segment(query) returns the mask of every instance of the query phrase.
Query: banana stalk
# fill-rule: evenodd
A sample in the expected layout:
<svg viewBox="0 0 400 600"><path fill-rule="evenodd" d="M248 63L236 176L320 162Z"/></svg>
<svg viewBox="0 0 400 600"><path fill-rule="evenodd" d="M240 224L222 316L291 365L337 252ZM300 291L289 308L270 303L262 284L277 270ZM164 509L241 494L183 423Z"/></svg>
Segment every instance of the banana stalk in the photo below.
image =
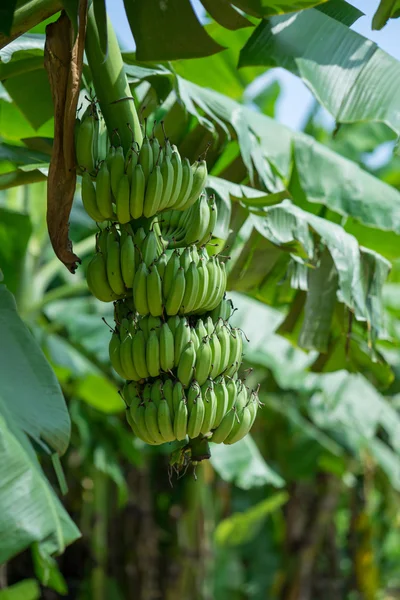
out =
<svg viewBox="0 0 400 600"><path fill-rule="evenodd" d="M109 136L111 140L113 131L117 129L125 154L129 150L132 140L132 135L127 123L131 128L136 142L141 146L142 136L139 120L124 69L121 53L115 33L109 18L107 17L108 52L105 58L102 51L92 3L88 12L87 31L85 49L92 76L97 98L107 126Z"/></svg>

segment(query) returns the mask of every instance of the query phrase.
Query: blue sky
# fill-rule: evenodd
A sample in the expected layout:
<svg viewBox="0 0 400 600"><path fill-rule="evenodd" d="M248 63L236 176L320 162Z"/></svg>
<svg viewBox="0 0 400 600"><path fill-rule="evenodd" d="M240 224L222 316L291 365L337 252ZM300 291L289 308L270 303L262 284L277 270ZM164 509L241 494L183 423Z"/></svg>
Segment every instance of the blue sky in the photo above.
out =
<svg viewBox="0 0 400 600"><path fill-rule="evenodd" d="M272 69L264 76L267 81L278 79L282 87L282 92L277 110L277 120L295 129L301 128L311 106L313 97L302 81L295 76L281 69ZM400 60L400 19L391 21L380 31L371 31L372 18L378 4L378 0L350 0L350 3L366 13L351 27L357 32L374 41L384 50L396 58ZM107 0L107 8L121 43L125 49L134 49L134 41L126 17L122 0ZM196 10L201 13L202 8L198 0L190 0ZM332 122L331 117L325 113L324 120L328 123Z"/></svg>

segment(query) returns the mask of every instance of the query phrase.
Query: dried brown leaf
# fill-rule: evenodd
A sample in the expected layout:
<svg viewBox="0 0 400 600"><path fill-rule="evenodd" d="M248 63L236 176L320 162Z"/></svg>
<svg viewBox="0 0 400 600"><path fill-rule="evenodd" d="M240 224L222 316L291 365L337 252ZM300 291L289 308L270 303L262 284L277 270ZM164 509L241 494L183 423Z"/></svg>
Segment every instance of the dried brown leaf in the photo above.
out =
<svg viewBox="0 0 400 600"><path fill-rule="evenodd" d="M47 226L54 251L60 260L71 272L75 272L77 264L81 259L72 252L72 243L69 237L69 220L76 184L76 174L74 140L74 128L77 105L79 94L86 26L87 8L87 0L80 0L79 11L79 32L73 43L73 30L70 20L64 12L56 22L49 24L46 28L46 38L44 64L48 74L54 105L54 142L48 177L47 194Z"/></svg>

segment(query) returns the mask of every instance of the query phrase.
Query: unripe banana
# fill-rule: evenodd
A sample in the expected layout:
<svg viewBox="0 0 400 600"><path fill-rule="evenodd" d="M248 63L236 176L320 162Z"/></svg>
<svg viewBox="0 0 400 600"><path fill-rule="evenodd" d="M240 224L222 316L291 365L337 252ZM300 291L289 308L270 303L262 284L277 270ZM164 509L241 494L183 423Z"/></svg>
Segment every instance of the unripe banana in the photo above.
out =
<svg viewBox="0 0 400 600"><path fill-rule="evenodd" d="M199 278L198 289L198 294L194 305L191 311L197 311L201 310L207 297L209 294L208 279L209 279L207 267L207 264L203 258L200 258L199 262L197 266Z"/></svg>
<svg viewBox="0 0 400 600"><path fill-rule="evenodd" d="M173 188L169 202L167 207L175 208L175 204L179 196L181 190L182 180L182 164L181 159L179 153L176 148L172 153L171 160L171 164L173 168L174 174L174 179Z"/></svg>
<svg viewBox="0 0 400 600"><path fill-rule="evenodd" d="M156 405L152 401L146 402L145 409L145 423L148 431L152 439L159 444L165 443L165 441L160 432L158 426L158 417L157 415L158 411Z"/></svg>
<svg viewBox="0 0 400 600"><path fill-rule="evenodd" d="M199 240L199 245L203 245L210 242L217 220L218 215L217 206L214 199L208 204L209 212L209 219L207 227L204 236Z"/></svg>
<svg viewBox="0 0 400 600"><path fill-rule="evenodd" d="M98 222L101 222L105 220L105 218L101 213L97 205L96 196L96 190L94 185L88 172L87 171L82 174L82 187L81 191L82 201L84 207L86 211L92 219Z"/></svg>
<svg viewBox="0 0 400 600"><path fill-rule="evenodd" d="M201 429L201 433L204 435L211 431L214 425L216 414L217 405L216 404L216 398L214 390L214 386L212 380L208 380L201 388L204 405L205 408L204 417Z"/></svg>
<svg viewBox="0 0 400 600"><path fill-rule="evenodd" d="M218 427L215 430L210 440L215 443L223 443L228 436L231 432L235 422L236 418L236 412L233 408L226 413Z"/></svg>
<svg viewBox="0 0 400 600"><path fill-rule="evenodd" d="M125 172L128 176L129 181L130 185L132 181L132 176L134 172L135 166L137 165L138 159L138 154L132 146L128 151L126 155L125 162Z"/></svg>
<svg viewBox="0 0 400 600"><path fill-rule="evenodd" d="M162 371L168 372L173 369L174 363L174 337L167 323L165 323L161 326L160 333L160 363Z"/></svg>
<svg viewBox="0 0 400 600"><path fill-rule="evenodd" d="M168 318L167 322L171 331L174 335L175 336L176 331L178 327L181 322L181 318L177 315L176 315Z"/></svg>
<svg viewBox="0 0 400 600"><path fill-rule="evenodd" d="M225 379L222 377L217 381L215 381L214 390L216 398L216 413L213 428L215 428L219 426L222 420L228 409L228 402L229 398L228 395L228 391L225 383Z"/></svg>
<svg viewBox="0 0 400 600"><path fill-rule="evenodd" d="M177 411L180 403L182 400L186 402L186 398L183 386L180 381L176 381L174 385L173 390L173 399L174 413L176 414Z"/></svg>
<svg viewBox="0 0 400 600"><path fill-rule="evenodd" d="M145 378L149 377L146 359L146 341L144 332L139 328L135 333L133 337L132 346L132 357L135 368L140 378Z"/></svg>
<svg viewBox="0 0 400 600"><path fill-rule="evenodd" d="M180 358L177 371L177 375L180 382L186 387L190 384L194 374L194 369L196 361L196 352L192 341L190 340L182 352Z"/></svg>
<svg viewBox="0 0 400 600"><path fill-rule="evenodd" d="M151 389L150 398L153 403L158 407L163 397L162 394L162 381L159 379L152 384Z"/></svg>
<svg viewBox="0 0 400 600"><path fill-rule="evenodd" d="M163 312L162 297L162 282L158 272L154 265L150 267L150 271L147 280L147 302L150 314L156 317L161 316Z"/></svg>
<svg viewBox="0 0 400 600"><path fill-rule="evenodd" d="M174 178L174 170L170 159L167 155L163 161L161 165L161 174L163 182L163 187L161 199L159 207L159 211L163 210L168 206L171 196L173 190Z"/></svg>
<svg viewBox="0 0 400 600"><path fill-rule="evenodd" d="M158 242L156 234L152 228L147 234L143 242L141 247L142 257L143 262L149 267L158 257L159 254L158 249Z"/></svg>
<svg viewBox="0 0 400 600"><path fill-rule="evenodd" d="M123 370L126 375L128 380L138 381L140 378L134 366L132 358L132 337L128 334L121 343L120 350L120 355L121 363Z"/></svg>
<svg viewBox="0 0 400 600"><path fill-rule="evenodd" d="M148 179L146 187L144 204L143 211L144 216L148 218L156 214L159 210L160 205L162 196L163 186L163 181L161 173L160 166L156 165L153 170Z"/></svg>
<svg viewBox="0 0 400 600"><path fill-rule="evenodd" d="M155 136L154 136L149 139L149 141L153 155L153 164L154 166L157 162L161 163L161 147L158 140Z"/></svg>
<svg viewBox="0 0 400 600"><path fill-rule="evenodd" d="M200 258L197 247L196 245L192 244L191 247L191 251L192 261L195 262L196 266L198 263Z"/></svg>
<svg viewBox="0 0 400 600"><path fill-rule="evenodd" d="M174 210L181 210L185 205L191 194L193 182L193 172L189 161L186 157L182 163L182 176L181 189L177 199L175 203Z"/></svg>
<svg viewBox="0 0 400 600"><path fill-rule="evenodd" d="M159 340L156 332L157 331L153 330L149 332L149 337L146 344L146 361L148 370L151 377L158 377L160 373L160 349Z"/></svg>
<svg viewBox="0 0 400 600"><path fill-rule="evenodd" d="M110 146L105 160L106 160L108 169L110 173L112 163L115 156L116 150L114 146Z"/></svg>
<svg viewBox="0 0 400 600"><path fill-rule="evenodd" d="M199 276L197 267L194 261L192 261L185 275L185 293L182 302L182 308L185 313L190 313L194 309L196 301L199 291Z"/></svg>
<svg viewBox="0 0 400 600"><path fill-rule="evenodd" d="M228 362L228 367L226 371L226 376L231 376L239 370L242 359L242 343L241 332L237 329L233 329L231 332L230 348L230 352Z"/></svg>
<svg viewBox="0 0 400 600"><path fill-rule="evenodd" d="M146 416L146 406L143 404L139 406L137 413L137 419L136 423L138 432L138 436L144 441L153 445L160 444L154 439L153 439L147 427L145 416Z"/></svg>
<svg viewBox="0 0 400 600"><path fill-rule="evenodd" d="M110 174L107 166L107 162L103 161L96 177L96 202L98 210L102 214L104 219L114 219L114 211L112 201Z"/></svg>
<svg viewBox="0 0 400 600"><path fill-rule="evenodd" d="M213 321L210 316L208 316L204 323L207 333L207 335L212 336L215 332L215 326Z"/></svg>
<svg viewBox="0 0 400 600"><path fill-rule="evenodd" d="M210 375L211 379L215 379L222 371L221 366L221 345L218 336L214 332L210 337L210 345L212 357L211 364L211 370Z"/></svg>
<svg viewBox="0 0 400 600"><path fill-rule="evenodd" d="M122 276L121 268L120 249L119 243L118 243L112 230L110 230L107 241L107 255L106 259L107 273L107 278L110 285L115 294L121 296L125 294L126 290Z"/></svg>
<svg viewBox="0 0 400 600"><path fill-rule="evenodd" d="M163 294L164 298L167 298L175 282L176 277L178 270L180 267L180 255L178 251L174 251L171 255L169 259L166 267L164 276L163 281Z"/></svg>
<svg viewBox="0 0 400 600"><path fill-rule="evenodd" d="M206 195L202 194L193 207L193 211L191 211L191 217L186 231L185 240L185 244L198 244L206 234L210 218L210 212L207 201Z"/></svg>
<svg viewBox="0 0 400 600"><path fill-rule="evenodd" d="M212 354L210 345L208 337L202 339L202 341L196 355L195 371L195 375L196 379L200 386L203 385L210 375L211 368Z"/></svg>
<svg viewBox="0 0 400 600"><path fill-rule="evenodd" d="M138 313L142 315L146 315L149 313L149 309L147 299L147 277L149 272L145 264L141 262L135 274L133 285L133 297L135 308Z"/></svg>
<svg viewBox="0 0 400 600"><path fill-rule="evenodd" d="M200 341L196 332L194 328L192 326L191 331L191 339L193 343L196 354L198 349L200 345Z"/></svg>
<svg viewBox="0 0 400 600"><path fill-rule="evenodd" d="M191 338L191 330L189 326L188 322L186 318L181 318L175 332L174 339L174 366L177 367L179 363L181 355L184 349L187 345Z"/></svg>
<svg viewBox="0 0 400 600"><path fill-rule="evenodd" d="M252 418L250 410L246 407L244 407L238 416L239 418L239 423L237 420L234 424L230 433L224 441L225 444L231 444L235 443L245 437L249 431L251 427L251 418Z"/></svg>
<svg viewBox="0 0 400 600"><path fill-rule="evenodd" d="M146 182L148 180L149 176L153 169L153 154L151 146L147 135L143 138L143 142L139 154L139 158L138 162L142 167Z"/></svg>
<svg viewBox="0 0 400 600"><path fill-rule="evenodd" d="M168 258L164 251L157 260L155 264L156 267L160 276L161 280L163 280L164 275L166 267L168 263Z"/></svg>
<svg viewBox="0 0 400 600"><path fill-rule="evenodd" d="M76 145L76 162L79 167L88 171L94 172L97 158L97 140L99 123L94 109L90 106L85 112L77 130Z"/></svg>
<svg viewBox="0 0 400 600"><path fill-rule="evenodd" d="M171 419L173 420L175 412L174 410L173 395L174 384L171 378L168 378L163 384L163 392L165 399L167 402L169 407Z"/></svg>
<svg viewBox="0 0 400 600"><path fill-rule="evenodd" d="M135 249L133 239L131 235L127 235L126 239L124 241L121 246L121 265L122 277L126 288L132 288L135 272Z"/></svg>
<svg viewBox="0 0 400 600"><path fill-rule="evenodd" d="M182 267L180 267L177 272L175 279L174 285L170 291L165 303L166 314L170 316L178 314L181 307L184 295L185 289L185 275L184 271Z"/></svg>
<svg viewBox="0 0 400 600"><path fill-rule="evenodd" d="M87 280L88 286L91 292L95 297L104 302L109 302L114 301L120 297L114 292L110 286L107 276L106 262L104 256L100 253L96 253L93 257L88 265L87 272Z"/></svg>
<svg viewBox="0 0 400 600"><path fill-rule="evenodd" d="M185 273L188 269L192 261L190 247L186 247L183 251L180 257L180 266L184 269Z"/></svg>
<svg viewBox="0 0 400 600"><path fill-rule="evenodd" d="M142 166L139 164L137 164L132 171L131 185L130 190L130 213L133 219L138 219L142 216L143 212L145 193L146 181Z"/></svg>
<svg viewBox="0 0 400 600"><path fill-rule="evenodd" d="M207 166L205 160L201 160L191 166L193 173L193 177L192 188L188 198L185 204L181 208L181 210L187 210L199 197L202 191L206 184L207 178Z"/></svg>
<svg viewBox="0 0 400 600"><path fill-rule="evenodd" d="M202 319L198 319L195 328L196 333L200 342L204 340L207 336L207 332L206 328Z"/></svg>
<svg viewBox="0 0 400 600"><path fill-rule="evenodd" d="M130 210L130 188L128 176L125 174L123 174L120 180L119 185L117 190L116 203L116 213L118 222L122 224L128 223L131 219Z"/></svg>
<svg viewBox="0 0 400 600"><path fill-rule="evenodd" d="M158 331L162 324L160 317L156 316L149 315L147 318L148 322L148 330L151 331L151 329L155 329L159 335L159 331Z"/></svg>
<svg viewBox="0 0 400 600"><path fill-rule="evenodd" d="M220 343L221 352L220 365L220 372L223 373L229 366L230 342L230 334L226 325L221 321L218 323L216 331L218 339Z"/></svg>
<svg viewBox="0 0 400 600"><path fill-rule="evenodd" d="M123 177L125 169L125 162L123 150L122 146L118 146L115 150L114 155L110 158L109 163L111 186L112 193L115 199L117 199L119 185L122 177Z"/></svg>
<svg viewBox="0 0 400 600"><path fill-rule="evenodd" d="M201 392L199 386L192 383L188 393L189 421L188 419L187 433L190 438L197 438L200 434L203 423L205 411L204 403Z"/></svg>
<svg viewBox="0 0 400 600"><path fill-rule="evenodd" d="M218 267L215 257L213 257L208 260L207 265L208 277L208 288L209 292L206 304L203 305L202 310L204 311L209 310L215 307L215 305L219 303L219 297L221 282L221 273Z"/></svg>
<svg viewBox="0 0 400 600"><path fill-rule="evenodd" d="M185 439L187 434L188 412L187 406L185 400L181 400L176 408L175 412L174 421L174 435L179 442Z"/></svg>
<svg viewBox="0 0 400 600"><path fill-rule="evenodd" d="M226 382L226 386L228 394L228 400L227 411L230 411L236 404L238 393L238 392L235 380L229 379Z"/></svg>
<svg viewBox="0 0 400 600"><path fill-rule="evenodd" d="M124 379L128 379L124 371L121 363L120 354L120 349L121 343L119 334L114 332L112 335L109 345L109 351L110 361L112 366L117 373Z"/></svg>
<svg viewBox="0 0 400 600"><path fill-rule="evenodd" d="M170 442L176 439L173 429L171 415L168 403L165 399L162 399L158 407L157 415L158 417L158 428L161 434L165 441Z"/></svg>

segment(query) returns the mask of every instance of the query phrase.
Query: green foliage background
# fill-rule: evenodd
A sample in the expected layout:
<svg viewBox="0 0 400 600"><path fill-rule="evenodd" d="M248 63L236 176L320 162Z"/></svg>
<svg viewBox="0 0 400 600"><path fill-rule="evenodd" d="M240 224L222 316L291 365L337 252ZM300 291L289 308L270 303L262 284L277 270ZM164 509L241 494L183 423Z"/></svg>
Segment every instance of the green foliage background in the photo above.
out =
<svg viewBox="0 0 400 600"><path fill-rule="evenodd" d="M99 600L170 598L318 600L400 598L399 557L400 409L400 182L397 149L381 169L369 169L368 155L382 143L399 136L399 63L349 27L361 14L343 0L324 2L203 2L214 18L204 29L193 21L190 41L187 12L181 14L174 45L155 33L165 25L152 1L144 11L124 1L137 45L137 55L124 53L124 66L138 110L153 119L164 119L168 133L183 154L195 159L210 140L208 189L217 195L219 214L216 236L225 241L230 253L229 292L237 309L233 319L250 338L245 358L249 386L260 382L261 409L251 435L232 447L214 446L211 461L179 479L170 477L167 460L172 448L147 447L126 427L119 390L122 382L108 364L108 345L112 308L95 300L86 289L85 267L94 248L95 226L83 210L78 189L71 215L71 239L83 262L76 275L70 275L54 256L46 232L46 179L53 135L53 112L47 76L43 68L44 23L4 46L13 22L4 18L0 58L0 297L0 600L66 597ZM280 85L267 85L249 102L246 87L269 67L282 66L303 79L317 97L303 131L292 131L273 120ZM394 4L382 1L373 21L376 28L397 14ZM321 126L320 105L329 110L338 123L334 133ZM91 88L90 68L84 65L84 85ZM64 2L72 20L78 3ZM157 41L150 49L145 45L149 31ZM60 3L40 2L56 13ZM17 2L15 21L27 2ZM233 5L248 13L239 19ZM154 10L151 24L146 10Z"/></svg>

